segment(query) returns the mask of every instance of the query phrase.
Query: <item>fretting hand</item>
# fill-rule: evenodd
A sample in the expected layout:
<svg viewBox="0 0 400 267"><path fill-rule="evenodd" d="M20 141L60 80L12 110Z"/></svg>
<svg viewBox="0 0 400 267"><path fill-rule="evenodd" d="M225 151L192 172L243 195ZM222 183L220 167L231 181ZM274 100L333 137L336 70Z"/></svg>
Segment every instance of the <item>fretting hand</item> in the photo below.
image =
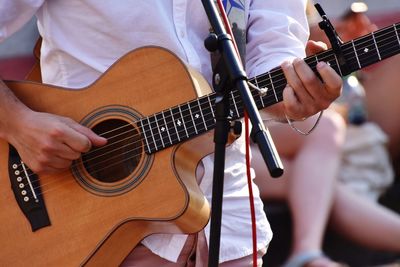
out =
<svg viewBox="0 0 400 267"><path fill-rule="evenodd" d="M317 70L321 77L322 82L307 64L301 59L296 59L292 62L284 62L281 67L286 77L288 83L283 93L283 108L286 115L290 118L296 120L305 118L315 114L322 110L326 109L336 98L340 96L342 85L342 79L333 69L324 62L319 62L317 65ZM326 50L326 44L319 42L309 41L307 44L307 54L314 54Z"/></svg>

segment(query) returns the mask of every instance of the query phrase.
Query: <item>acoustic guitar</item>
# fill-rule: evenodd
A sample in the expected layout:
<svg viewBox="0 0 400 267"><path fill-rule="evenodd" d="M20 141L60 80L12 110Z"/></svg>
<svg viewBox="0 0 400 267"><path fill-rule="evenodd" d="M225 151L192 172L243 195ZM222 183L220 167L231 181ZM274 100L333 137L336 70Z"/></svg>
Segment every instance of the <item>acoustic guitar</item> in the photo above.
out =
<svg viewBox="0 0 400 267"><path fill-rule="evenodd" d="M23 162L14 148L5 141L0 139L0 266L117 266L144 237L156 233L194 233L200 231L209 220L209 205L198 186L195 177L196 168L202 158L214 150L210 132L215 126L214 108L215 96L202 76L186 66L172 53L160 47L144 47L128 53L121 58L90 86L76 90L32 82L10 81L5 82L22 102L34 110L69 117L92 129L108 139L108 144L103 147L93 149L74 162L68 171L54 175L37 175ZM400 24L395 24L342 45L343 55L347 63L346 73L339 64L337 56L331 49L307 58L305 62L315 71L318 61L325 61L342 76L399 53L400 49ZM282 93L287 81L280 67L250 79L251 83L264 90L252 90L255 103L261 109L282 101ZM234 119L242 118L244 111L239 92L234 88L231 93L231 114Z"/></svg>

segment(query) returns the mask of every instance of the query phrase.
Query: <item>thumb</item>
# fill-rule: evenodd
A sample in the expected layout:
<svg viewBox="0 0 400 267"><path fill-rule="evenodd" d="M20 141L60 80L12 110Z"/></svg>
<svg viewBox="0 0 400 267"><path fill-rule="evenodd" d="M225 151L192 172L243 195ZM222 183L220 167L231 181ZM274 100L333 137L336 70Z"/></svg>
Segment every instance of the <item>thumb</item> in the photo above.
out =
<svg viewBox="0 0 400 267"><path fill-rule="evenodd" d="M324 51L328 49L327 45L323 42L310 40L307 43L306 48L306 52L307 56L313 55L320 52Z"/></svg>
<svg viewBox="0 0 400 267"><path fill-rule="evenodd" d="M93 146L97 146L97 147L105 145L107 143L107 139L98 135L89 128L86 127L79 124L70 125L71 127L80 133L86 136L89 140Z"/></svg>

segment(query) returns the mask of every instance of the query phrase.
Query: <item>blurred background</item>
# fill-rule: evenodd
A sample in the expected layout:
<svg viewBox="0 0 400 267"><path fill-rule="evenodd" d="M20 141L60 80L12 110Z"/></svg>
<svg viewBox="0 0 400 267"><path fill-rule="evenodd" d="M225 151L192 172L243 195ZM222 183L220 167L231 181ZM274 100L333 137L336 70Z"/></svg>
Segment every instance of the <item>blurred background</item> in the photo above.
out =
<svg viewBox="0 0 400 267"><path fill-rule="evenodd" d="M399 18L400 12L400 1L396 0L366 0L362 1L367 4L368 8L367 15L373 20L383 20L387 17L390 19L394 19L395 17ZM336 18L342 15L355 1L347 0L318 0L314 1L321 4L325 10L327 14L333 18Z"/></svg>
<svg viewBox="0 0 400 267"><path fill-rule="evenodd" d="M0 43L0 76L6 79L21 79L27 74L34 62L33 52L33 48L39 36L36 25L36 21L34 18L26 24L22 29L3 42Z"/></svg>

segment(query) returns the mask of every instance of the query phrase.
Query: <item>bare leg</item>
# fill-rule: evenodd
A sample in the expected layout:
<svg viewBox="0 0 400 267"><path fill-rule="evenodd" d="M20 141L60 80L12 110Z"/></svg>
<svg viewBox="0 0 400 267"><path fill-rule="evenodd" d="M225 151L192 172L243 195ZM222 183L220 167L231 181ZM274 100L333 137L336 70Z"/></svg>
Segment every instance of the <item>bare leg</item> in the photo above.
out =
<svg viewBox="0 0 400 267"><path fill-rule="evenodd" d="M336 188L335 199L330 222L332 227L345 236L361 245L366 246L372 249L388 251L400 253L400 216L392 211L351 191L343 185L338 185Z"/></svg>
<svg viewBox="0 0 400 267"><path fill-rule="evenodd" d="M378 124L389 137L389 150L393 159L397 160L399 158L400 134L400 127L399 120L396 119L396 114L400 113L399 97L400 97L398 88L400 83L400 75L397 74L400 67L400 54L383 62L365 72L365 80L363 84L366 90L366 95L368 115L370 120Z"/></svg>
<svg viewBox="0 0 400 267"><path fill-rule="evenodd" d="M292 255L302 252L320 250L327 220L331 210L335 181L340 159L340 149L344 139L345 125L340 116L332 112L326 112L315 131L310 136L304 137L294 132L286 125L275 127L270 127L271 133L281 156L290 160L285 177L276 179L266 177L266 170L255 162L259 162L257 152L254 153L256 174L256 182L260 186L261 196L265 199L272 197L280 199L287 198L292 213L294 230Z"/></svg>

